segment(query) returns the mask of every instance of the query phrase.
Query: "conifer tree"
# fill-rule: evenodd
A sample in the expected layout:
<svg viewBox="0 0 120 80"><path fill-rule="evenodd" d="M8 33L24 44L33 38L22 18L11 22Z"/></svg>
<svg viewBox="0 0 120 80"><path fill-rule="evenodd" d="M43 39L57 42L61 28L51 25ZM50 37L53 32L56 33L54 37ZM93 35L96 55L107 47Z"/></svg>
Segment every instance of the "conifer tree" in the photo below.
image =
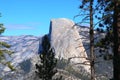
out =
<svg viewBox="0 0 120 80"><path fill-rule="evenodd" d="M115 80L120 80L120 0L96 0L101 4L103 5L100 5L101 9L105 12L103 12L104 15L102 16L103 20L102 26L103 25L105 25L107 28L108 33L107 34L107 40L106 37L104 41L109 44L109 43L113 43L113 54L114 52L113 61L113 75L114 73L113 78ZM106 44L105 46L107 46Z"/></svg>
<svg viewBox="0 0 120 80"><path fill-rule="evenodd" d="M1 41L0 42L0 63L7 65L11 70L16 70L14 68L9 61L6 61L5 58L4 53L7 53L8 55L12 55L10 54L14 53L6 48L10 48L10 45L5 42ZM1 35L5 30L6 29L2 26L4 25L0 23L0 37Z"/></svg>
<svg viewBox="0 0 120 80"><path fill-rule="evenodd" d="M48 36L46 35L45 35L42 40L42 51L39 56L41 61L40 60L40 64L36 64L36 69L37 69L36 73L39 77L40 78L43 80L52 80L52 77L56 74L57 70L55 68L57 63L57 59L55 57L54 49L52 48L51 47Z"/></svg>
<svg viewBox="0 0 120 80"><path fill-rule="evenodd" d="M107 33L107 34L104 39L101 40L99 44L100 47L107 49L111 46L113 49L114 56L113 57L113 64L114 68L113 66L114 71L113 72L114 76L114 80L120 80L120 0L97 0L97 3L93 6L95 6L95 9L93 10L97 10L99 14L100 15L96 14L95 16L96 20L97 18L99 22L98 25L99 23L99 28L97 30L101 32L102 31L103 33L103 29L107 29L105 30ZM84 1L84 5L83 6L85 6L85 4L89 2L91 0L82 0ZM90 9L89 8L89 7L85 9L84 10Z"/></svg>
<svg viewBox="0 0 120 80"><path fill-rule="evenodd" d="M114 41L114 49L113 47L114 53L113 63L114 69L114 80L120 80L120 0L114 0L114 14L113 23L113 27Z"/></svg>
<svg viewBox="0 0 120 80"><path fill-rule="evenodd" d="M92 10L94 10L93 6L94 0L82 0L82 5L80 6L80 10L81 9L87 12L86 14L87 14L84 19L85 20L89 22L90 24L90 32L89 30L90 34L90 59L88 60L90 60L91 74L91 80L95 80L95 67L94 69L95 60L94 47L94 23L93 19L94 11Z"/></svg>

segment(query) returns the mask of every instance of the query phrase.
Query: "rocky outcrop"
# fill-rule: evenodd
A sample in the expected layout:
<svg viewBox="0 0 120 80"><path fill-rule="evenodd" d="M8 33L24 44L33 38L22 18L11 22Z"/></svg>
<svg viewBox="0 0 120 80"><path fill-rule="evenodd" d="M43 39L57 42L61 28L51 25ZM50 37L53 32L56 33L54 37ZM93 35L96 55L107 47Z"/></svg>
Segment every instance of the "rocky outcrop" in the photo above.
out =
<svg viewBox="0 0 120 80"><path fill-rule="evenodd" d="M82 66L84 70L85 69L88 73L90 71L89 68L90 68L89 65L85 65L85 64L89 64L90 63L86 60L87 56L87 55L83 46L78 30L77 31L77 26L74 25L76 24L72 21L64 18L59 18L61 19L52 19L51 22L50 27L50 31L49 33L52 47L55 49L56 56L58 59L62 59L62 58L67 60L71 62L71 63L80 64L82 64L78 66Z"/></svg>

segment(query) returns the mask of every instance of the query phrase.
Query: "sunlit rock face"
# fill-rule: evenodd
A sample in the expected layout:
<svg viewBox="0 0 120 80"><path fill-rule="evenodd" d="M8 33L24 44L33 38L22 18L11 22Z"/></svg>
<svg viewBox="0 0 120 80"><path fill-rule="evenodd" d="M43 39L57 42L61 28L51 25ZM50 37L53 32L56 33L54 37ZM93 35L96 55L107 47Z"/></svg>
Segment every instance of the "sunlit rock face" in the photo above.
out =
<svg viewBox="0 0 120 80"><path fill-rule="evenodd" d="M38 45L41 44L41 38L39 37L34 36L30 35L24 35L20 36L2 36L0 37L0 41L2 41L6 42L11 45L11 46L10 50L14 52L11 56L5 55L7 56L5 56L7 61L12 61L13 65L17 65L18 63L22 63L21 62L30 58L37 54L38 54L38 49L42 46ZM11 58L13 59L10 59Z"/></svg>
<svg viewBox="0 0 120 80"><path fill-rule="evenodd" d="M49 33L52 47L55 49L56 57L59 59L63 59L61 58L68 60L70 60L70 62L75 63L83 63L87 61L87 59L86 61L87 55L83 46L80 36L78 31L77 26L75 26L74 22L68 19L62 18L58 19L52 19L51 22L50 27L50 31ZM89 72L89 64L88 66L80 64L82 65L79 66L82 66L85 70Z"/></svg>
<svg viewBox="0 0 120 80"><path fill-rule="evenodd" d="M13 54L9 56L9 55L6 54L5 56L6 62L10 61L12 65L13 65L16 70L15 71L11 71L11 69L7 66L3 64L0 64L0 78L3 78L3 80L27 80L23 78L25 78L30 75L32 75L29 73L34 72L36 71L34 71L35 69L35 65L39 59L38 53L41 47L41 37L38 37L30 35L23 35L21 36L0 36L0 41L2 41L6 42L11 45L11 46L10 50L14 52Z"/></svg>

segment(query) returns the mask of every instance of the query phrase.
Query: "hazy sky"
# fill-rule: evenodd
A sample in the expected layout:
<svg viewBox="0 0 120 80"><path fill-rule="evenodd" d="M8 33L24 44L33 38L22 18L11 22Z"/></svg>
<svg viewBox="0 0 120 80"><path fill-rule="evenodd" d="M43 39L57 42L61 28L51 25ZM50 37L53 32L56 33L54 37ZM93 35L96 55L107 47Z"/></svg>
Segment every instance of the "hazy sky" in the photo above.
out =
<svg viewBox="0 0 120 80"><path fill-rule="evenodd" d="M33 35L40 36L45 34L49 32L49 28L50 20L53 18L68 18L73 20L73 17L79 13L79 9L78 8L80 4L80 0L0 0L0 13L2 13L2 17L0 19L0 23L3 23L6 28L6 30L3 35Z"/></svg>

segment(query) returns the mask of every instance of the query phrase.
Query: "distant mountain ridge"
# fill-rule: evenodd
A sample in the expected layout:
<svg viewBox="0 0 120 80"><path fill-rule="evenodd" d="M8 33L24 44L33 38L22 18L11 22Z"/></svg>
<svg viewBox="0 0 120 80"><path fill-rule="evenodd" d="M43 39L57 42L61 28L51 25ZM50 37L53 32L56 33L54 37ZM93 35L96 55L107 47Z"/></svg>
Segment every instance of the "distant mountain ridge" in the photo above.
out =
<svg viewBox="0 0 120 80"><path fill-rule="evenodd" d="M20 67L17 65L21 64L20 65L23 70L23 73L21 73L21 70L19 73L15 72L10 72L10 71L11 70L7 68L1 64L0 63L0 72L2 71L1 69L5 68L4 69L4 70L9 71L9 72L10 73L0 73L0 78L3 74L6 74L6 76L4 76L4 80L24 80L28 78L29 77L29 79L30 80L34 79L30 77L34 75L33 73L34 71L35 65L38 60L38 54L41 49L42 36L40 37L29 35L22 35L20 36L0 36L0 41L4 41L11 45L11 46L10 50L14 51L14 54L10 56L12 57L6 56L6 58L7 60L12 62L12 64L16 67ZM69 19L61 19L61 21L59 24L57 21L59 19L55 20L54 18L55 21L54 30L52 31L48 34L51 39L50 33L51 35L52 33L52 38L54 41L53 46L55 46L56 50L58 50L60 55L61 53L63 57L67 57L67 58L72 55L73 57L73 54L67 55L66 53L64 56L63 52L67 51L63 49L70 47L65 46L68 45L69 45L68 43L69 42L71 43L72 42L71 41L76 44L76 42L72 41L75 39L71 39L74 37L74 30L68 31L69 32L69 33L66 34L65 33L69 28L65 28L60 26L60 23L62 23L62 26L63 25L67 25L65 24L68 23L66 22L71 23L71 19L70 22L69 21ZM85 50L89 56L89 28L87 27L78 27L80 26L76 27L75 31L77 30L79 32L80 38L82 42L84 47L87 50ZM108 67L112 65L112 61L107 61L103 63L98 63L100 64L96 65L97 67L97 73L100 77L103 72L108 77L112 77L112 72L111 74L112 68L113 67ZM104 33L100 34L95 31L95 38L97 38L96 41L104 37L105 35ZM32 65L29 71L27 71L27 75L22 74L25 73L26 73L25 67L29 65L26 65L28 62ZM61 36L61 38L58 36L64 33L65 34L65 35L63 35L63 38ZM9 76L18 76L14 79ZM104 61L102 57L101 56L100 60ZM70 33L71 34L73 33L73 35L70 35L68 34ZM100 70L102 69L105 69L105 71ZM100 51L95 52L98 54L99 52ZM29 72L31 70L33 70L33 72ZM53 27L49 29L51 29L53 30ZM6 77L10 78L9 79L5 78ZM58 43L55 42L60 42L60 44ZM60 31L59 27L61 27ZM63 43L63 41L67 41L65 42ZM68 22L63 21L65 20ZM76 45L73 44L75 47ZM59 31L55 31L56 30L58 30ZM67 36L66 38L64 36ZM62 51L62 53L59 52ZM79 55L79 54L80 53L76 54ZM69 38L68 36L67 35L69 35ZM67 45L63 45L65 44L66 44ZM64 24L63 23L62 22L64 22ZM52 23L51 25L53 25ZM59 34L57 33L59 32ZM70 43L71 46L72 46L72 44L71 45ZM60 50L59 48L60 46ZM73 47L72 48L71 49L71 51ZM72 80L74 80L73 78ZM69 24L68 25L69 27ZM98 67L99 66L101 67Z"/></svg>
<svg viewBox="0 0 120 80"><path fill-rule="evenodd" d="M14 64L22 62L22 61L32 57L33 55L38 54L38 50L40 46L39 47L39 43L41 46L41 37L38 37L30 35L23 35L21 36L2 36L0 37L0 41L4 41L11 45L11 46L10 50L14 52L11 56L12 57L11 61L12 60L13 63L14 61ZM7 56L6 59L8 59Z"/></svg>

